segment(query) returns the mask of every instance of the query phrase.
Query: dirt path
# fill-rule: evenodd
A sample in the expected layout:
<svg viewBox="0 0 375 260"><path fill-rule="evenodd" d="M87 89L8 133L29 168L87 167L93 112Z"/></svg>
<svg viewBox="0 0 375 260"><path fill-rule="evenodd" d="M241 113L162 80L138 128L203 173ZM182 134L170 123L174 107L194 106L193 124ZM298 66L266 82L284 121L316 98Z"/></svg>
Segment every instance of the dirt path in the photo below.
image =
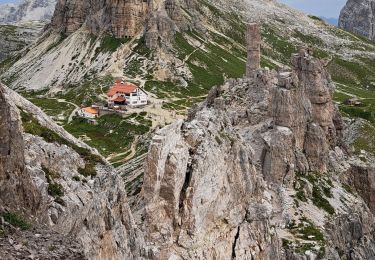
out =
<svg viewBox="0 0 375 260"><path fill-rule="evenodd" d="M71 105L75 107L75 108L69 116L68 119L68 123L69 123L74 119L72 118L76 115L77 111L81 108L79 106L74 103L70 102L71 101L67 101L64 99L52 98L50 99L54 99L60 103L66 103Z"/></svg>
<svg viewBox="0 0 375 260"><path fill-rule="evenodd" d="M137 151L137 147L139 139L139 136L135 136L135 138L131 145L131 148L128 150L122 153L117 154L113 154L106 158L108 161L112 159L126 154L130 151L131 153L124 158L115 162L111 163L114 164L124 162L125 162L133 158L135 155Z"/></svg>

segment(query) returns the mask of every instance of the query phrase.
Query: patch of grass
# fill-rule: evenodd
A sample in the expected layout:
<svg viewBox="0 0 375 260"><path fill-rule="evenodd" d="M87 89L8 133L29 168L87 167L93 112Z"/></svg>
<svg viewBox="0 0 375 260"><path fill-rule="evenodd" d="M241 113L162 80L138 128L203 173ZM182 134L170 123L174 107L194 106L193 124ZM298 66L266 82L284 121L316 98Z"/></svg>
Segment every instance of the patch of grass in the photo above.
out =
<svg viewBox="0 0 375 260"><path fill-rule="evenodd" d="M62 185L58 183L50 183L48 186L48 194L55 198L61 197L64 196L64 191Z"/></svg>
<svg viewBox="0 0 375 260"><path fill-rule="evenodd" d="M304 34L301 32L297 30L295 30L293 36L301 40L302 42L310 44L310 45L323 47L325 45L322 39L318 37L311 35Z"/></svg>
<svg viewBox="0 0 375 260"><path fill-rule="evenodd" d="M31 115L20 109L23 126L25 132L33 135L42 137L46 142L53 143L55 142L60 144L64 144L68 145L69 143L63 138L59 136L59 135L48 128L43 126Z"/></svg>
<svg viewBox="0 0 375 260"><path fill-rule="evenodd" d="M286 37L278 35L276 31L271 28L271 26L264 24L262 28L262 35L263 41L270 47L268 48L264 48L263 50L263 54L281 62L285 64L290 64L290 60L291 56L293 53L297 53L297 48L291 43L289 41Z"/></svg>
<svg viewBox="0 0 375 260"><path fill-rule="evenodd" d="M60 176L59 174L51 171L47 168L43 166L42 165L42 170L44 171L46 179L47 179L48 185L47 191L49 195L53 197L57 203L62 204L60 205L65 205L65 203L61 197L64 196L64 191L63 186L55 181L55 178L59 178Z"/></svg>
<svg viewBox="0 0 375 260"><path fill-rule="evenodd" d="M149 57L151 55L152 51L148 48L147 49L146 43L145 36L142 36L138 41L136 46L133 51L140 55L145 57Z"/></svg>
<svg viewBox="0 0 375 260"><path fill-rule="evenodd" d="M324 22L321 18L313 15L308 15L308 17L312 19L317 21Z"/></svg>
<svg viewBox="0 0 375 260"><path fill-rule="evenodd" d="M314 186L313 189L312 196L312 200L313 204L329 213L331 215L335 213L335 211L334 209L329 202L322 194L320 189L316 186Z"/></svg>
<svg viewBox="0 0 375 260"><path fill-rule="evenodd" d="M300 200L300 201L307 202L307 200L305 194L303 190L298 190L296 193L296 198Z"/></svg>
<svg viewBox="0 0 375 260"><path fill-rule="evenodd" d="M84 168L80 168L79 167L78 172L85 177L96 176L97 172L96 171L96 167L95 169L96 164L89 162L91 163L86 163Z"/></svg>
<svg viewBox="0 0 375 260"><path fill-rule="evenodd" d="M53 49L60 45L67 37L65 34L61 33L59 37L55 42L48 46L47 50L45 51L48 52Z"/></svg>
<svg viewBox="0 0 375 260"><path fill-rule="evenodd" d="M2 216L6 222L10 223L12 225L21 229L22 230L29 230L32 226L30 223L21 216L15 213L9 212L5 213L3 213Z"/></svg>
<svg viewBox="0 0 375 260"><path fill-rule="evenodd" d="M101 40L101 44L98 51L97 49L96 52L113 52L117 50L122 44L126 43L131 39L129 38L117 38L111 35L105 34Z"/></svg>
<svg viewBox="0 0 375 260"><path fill-rule="evenodd" d="M28 98L33 104L39 107L48 115L52 117L63 116L66 121L68 117L72 112L75 108L72 104L67 103L63 102L58 102L58 100L44 97L35 97L33 98Z"/></svg>
<svg viewBox="0 0 375 260"><path fill-rule="evenodd" d="M308 225L304 226L299 229L299 237L305 240L322 241L324 241L324 236L320 230L320 229L315 226L310 222L309 221Z"/></svg>
<svg viewBox="0 0 375 260"><path fill-rule="evenodd" d="M362 150L367 151L370 155L375 156L375 134L374 136L375 131L375 127L374 125L367 122L363 124L359 130L359 132L356 137L353 144L355 151L356 154L360 154Z"/></svg>
<svg viewBox="0 0 375 260"><path fill-rule="evenodd" d="M79 106L82 105L89 106L95 103L103 103L107 100L103 100L100 96L107 91L112 86L114 82L114 78L108 74L107 76L99 78L95 78L90 80L86 80L81 83L77 84L71 84L65 87L64 92L61 92L56 95L56 98L64 99L73 103Z"/></svg>
<svg viewBox="0 0 375 260"><path fill-rule="evenodd" d="M93 125L87 122L87 120L80 118L75 118L72 122L65 126L66 130L78 138L84 136L89 139L86 142L93 147L97 148L101 154L107 156L113 153L119 153L128 150L136 135L142 135L148 132L151 127L151 121L143 117L136 114L127 118L123 118L117 115L107 115L100 117L97 121L98 125ZM81 170L81 174L85 175L93 169L93 165L88 164L86 168Z"/></svg>
<svg viewBox="0 0 375 260"><path fill-rule="evenodd" d="M348 184L343 183L342 186L347 193L352 194L353 194L353 190L352 189Z"/></svg>
<svg viewBox="0 0 375 260"><path fill-rule="evenodd" d="M78 182L82 180L81 179L79 176L76 175L72 177L73 180Z"/></svg>
<svg viewBox="0 0 375 260"><path fill-rule="evenodd" d="M42 137L46 142L53 143L57 143L61 145L66 145L70 147L74 150L84 159L86 163L85 172L85 176L91 175L92 176L96 175L96 170L94 173L94 166L98 163L104 163L100 156L91 153L91 151L85 148L76 145L70 142L63 138L53 131L46 127L41 125L33 116L27 113L20 109L21 113L21 117L24 129L25 132L33 135Z"/></svg>

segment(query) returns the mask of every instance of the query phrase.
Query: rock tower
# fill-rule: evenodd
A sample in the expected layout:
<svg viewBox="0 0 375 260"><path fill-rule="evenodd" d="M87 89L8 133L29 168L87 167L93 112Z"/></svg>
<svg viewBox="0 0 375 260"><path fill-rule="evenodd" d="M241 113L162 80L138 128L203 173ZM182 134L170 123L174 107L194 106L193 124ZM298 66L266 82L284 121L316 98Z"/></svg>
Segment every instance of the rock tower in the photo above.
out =
<svg viewBox="0 0 375 260"><path fill-rule="evenodd" d="M246 73L246 77L250 77L254 71L260 68L260 49L261 43L260 26L256 23L249 23L247 26L246 40L247 46L247 56Z"/></svg>

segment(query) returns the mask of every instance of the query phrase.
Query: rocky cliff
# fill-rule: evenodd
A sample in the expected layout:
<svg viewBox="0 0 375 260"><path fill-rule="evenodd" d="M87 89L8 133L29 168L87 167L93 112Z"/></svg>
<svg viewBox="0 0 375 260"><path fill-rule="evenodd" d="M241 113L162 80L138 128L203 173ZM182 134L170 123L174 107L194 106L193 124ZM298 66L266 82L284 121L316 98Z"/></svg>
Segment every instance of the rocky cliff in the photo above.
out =
<svg viewBox="0 0 375 260"><path fill-rule="evenodd" d="M123 182L95 151L73 137L55 123L38 108L11 90L0 86L0 198L0 215L4 216L5 222L1 222L1 237L0 242L3 252L12 252L6 258L18 252L21 256L25 251L43 258L47 257L78 258L84 254L88 259L136 259L140 257L143 246L142 237L136 229L128 204ZM21 232L16 230L18 224L25 222L11 222L19 216L24 216L31 224L33 233ZM52 249L46 252L46 248L50 246L56 247L58 240L66 250ZM30 245L22 245L24 238L29 238ZM51 240L38 239L53 236ZM37 243L39 247L30 249ZM5 216L13 216L10 220Z"/></svg>
<svg viewBox="0 0 375 260"><path fill-rule="evenodd" d="M120 38L133 36L137 33L142 31L148 9L148 2L143 0L113 1L91 0L93 1L73 0L59 0L57 3L55 12L53 16L51 24L54 29L67 34L73 33L84 25L92 33L97 35L102 32L106 32Z"/></svg>
<svg viewBox="0 0 375 260"><path fill-rule="evenodd" d="M345 190L346 183L350 183L350 173L357 177L356 164L361 164L360 168L366 167L358 159L350 157L342 143L343 122L332 101L332 95L335 87L322 62L311 55L310 50L303 50L292 57L293 70L277 72L262 69L254 71L252 77L228 81L225 85L212 89L206 101L191 111L187 122L179 121L159 131L153 139L146 162L143 192L145 203L145 240L154 246L156 259L307 259L325 258L336 259L340 256L358 259L369 259L375 255L374 216L361 198ZM374 188L362 186L358 194L365 193L365 201L370 202L365 190ZM362 179L372 174L364 170ZM355 225L359 231L351 231Z"/></svg>
<svg viewBox="0 0 375 260"><path fill-rule="evenodd" d="M340 14L339 21L339 27L352 32L363 36L371 40L375 40L375 0L348 0L348 1L342 10Z"/></svg>

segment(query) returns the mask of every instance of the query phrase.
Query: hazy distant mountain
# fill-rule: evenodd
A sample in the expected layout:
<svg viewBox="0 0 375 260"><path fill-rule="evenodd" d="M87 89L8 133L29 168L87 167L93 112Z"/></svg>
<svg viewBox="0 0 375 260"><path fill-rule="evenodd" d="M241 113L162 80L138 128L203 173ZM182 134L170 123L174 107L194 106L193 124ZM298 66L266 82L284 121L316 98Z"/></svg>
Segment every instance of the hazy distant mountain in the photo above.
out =
<svg viewBox="0 0 375 260"><path fill-rule="evenodd" d="M23 0L19 5L13 4L8 4L0 5L0 23L10 23L30 21L49 21L53 14L56 4L56 0Z"/></svg>
<svg viewBox="0 0 375 260"><path fill-rule="evenodd" d="M338 18L330 17L331 18L323 17L319 17L328 23L332 25L337 26L338 24Z"/></svg>

